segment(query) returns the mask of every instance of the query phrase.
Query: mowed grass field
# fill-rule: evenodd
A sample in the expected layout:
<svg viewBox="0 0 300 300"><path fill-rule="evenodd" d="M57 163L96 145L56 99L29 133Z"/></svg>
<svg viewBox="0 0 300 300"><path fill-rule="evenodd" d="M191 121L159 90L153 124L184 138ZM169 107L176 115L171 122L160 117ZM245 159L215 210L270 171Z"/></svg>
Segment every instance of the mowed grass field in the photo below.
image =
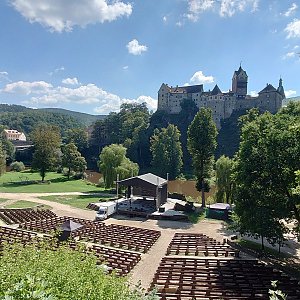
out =
<svg viewBox="0 0 300 300"><path fill-rule="evenodd" d="M38 206L44 209L51 209L51 207L46 205L43 205L39 203L24 200L20 200L5 206L5 208L10 209L18 209L29 208L33 208Z"/></svg>
<svg viewBox="0 0 300 300"><path fill-rule="evenodd" d="M8 172L4 174L0 177L0 191L4 193L41 193L64 192L79 192L94 193L105 192L104 188L97 187L94 185L86 181L80 179L76 180L72 179L68 180L67 177L62 175L55 172L51 172L47 173L45 179L45 183L41 183L41 176L36 172L32 173L31 171L27 170L22 172Z"/></svg>
<svg viewBox="0 0 300 300"><path fill-rule="evenodd" d="M87 205L92 202L97 202L102 201L100 202L108 201L112 198L113 198L114 195L108 196L110 195L62 195L56 196L58 195L54 195L52 196L48 196L38 197L41 199L45 200L69 205L73 207L84 209L86 209Z"/></svg>

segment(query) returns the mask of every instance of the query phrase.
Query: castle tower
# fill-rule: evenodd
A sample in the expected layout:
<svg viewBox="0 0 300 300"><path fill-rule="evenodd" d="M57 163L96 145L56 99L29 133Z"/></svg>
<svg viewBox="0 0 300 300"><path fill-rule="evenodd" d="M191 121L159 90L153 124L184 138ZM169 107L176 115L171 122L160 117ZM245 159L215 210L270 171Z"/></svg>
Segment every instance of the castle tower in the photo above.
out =
<svg viewBox="0 0 300 300"><path fill-rule="evenodd" d="M240 97L244 98L247 94L247 89L248 77L246 72L242 69L241 64L237 72L236 70L233 75L232 82L232 91L238 96L236 97Z"/></svg>
<svg viewBox="0 0 300 300"><path fill-rule="evenodd" d="M277 89L277 90L282 96L284 100L286 98L285 95L284 89L282 83L282 78L280 78L279 81L279 85Z"/></svg>

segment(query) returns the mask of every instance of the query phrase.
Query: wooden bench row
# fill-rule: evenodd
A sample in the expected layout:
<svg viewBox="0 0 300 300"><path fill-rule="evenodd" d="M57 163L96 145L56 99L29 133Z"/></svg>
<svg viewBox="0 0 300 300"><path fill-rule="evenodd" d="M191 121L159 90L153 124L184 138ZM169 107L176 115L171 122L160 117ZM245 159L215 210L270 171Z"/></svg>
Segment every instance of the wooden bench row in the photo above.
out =
<svg viewBox="0 0 300 300"><path fill-rule="evenodd" d="M226 240L223 240L223 242L219 242L214 239L207 236L203 234L189 233L175 233L175 234L167 249L166 255L181 255L204 256L216 256L214 257L223 256L227 257L230 256L239 257L239 251L233 248L226 243Z"/></svg>
<svg viewBox="0 0 300 300"><path fill-rule="evenodd" d="M56 214L49 210L44 210L40 209L34 210L36 209L27 208L29 209L0 209L0 219L2 219L6 224L11 225L9 224L21 223L34 220L39 220L48 218L52 218L56 216Z"/></svg>
<svg viewBox="0 0 300 300"><path fill-rule="evenodd" d="M288 295L288 299L300 299L300 287L298 282L282 273L264 265L256 261L244 260L236 260L230 259L226 260L179 258L163 257L151 284L151 288L157 287L159 297L163 299L173 300L178 299L269 299L268 291L271 287L271 281L278 280L278 288Z"/></svg>

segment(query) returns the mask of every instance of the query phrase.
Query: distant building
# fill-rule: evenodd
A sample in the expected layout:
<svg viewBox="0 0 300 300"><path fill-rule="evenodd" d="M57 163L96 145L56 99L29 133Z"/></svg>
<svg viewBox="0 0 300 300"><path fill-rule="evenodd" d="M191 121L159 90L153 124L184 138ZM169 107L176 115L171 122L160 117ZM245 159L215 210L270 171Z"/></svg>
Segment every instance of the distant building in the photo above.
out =
<svg viewBox="0 0 300 300"><path fill-rule="evenodd" d="M279 85L277 89L270 84L269 84L254 97L247 95L247 91L248 77L246 72L240 66L238 70L234 72L232 80L232 89L227 92L222 92L216 84L212 91L204 91L202 83L201 85L174 87L170 87L166 84L162 84L158 92L158 110L166 111L171 114L178 114L181 110L181 101L185 99L191 99L199 109L203 107L211 108L214 120L218 128L220 128L222 119L229 118L234 110L243 110L256 107L263 111L269 111L272 113L276 113L282 106L282 101L285 97L284 89L282 83L282 79L279 80Z"/></svg>
<svg viewBox="0 0 300 300"><path fill-rule="evenodd" d="M26 141L26 137L24 133L22 132L16 131L18 130L8 129L4 129L3 132L4 135L7 140L14 141Z"/></svg>

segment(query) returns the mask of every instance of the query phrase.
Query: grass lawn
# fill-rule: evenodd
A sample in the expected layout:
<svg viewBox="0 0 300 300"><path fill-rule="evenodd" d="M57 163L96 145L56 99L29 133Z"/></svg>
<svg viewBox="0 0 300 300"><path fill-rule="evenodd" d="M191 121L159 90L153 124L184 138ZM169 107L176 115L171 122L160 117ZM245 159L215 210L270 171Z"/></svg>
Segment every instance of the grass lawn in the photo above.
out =
<svg viewBox="0 0 300 300"><path fill-rule="evenodd" d="M188 214L188 218L191 223L195 224L205 219L206 214L205 210L201 212L193 212Z"/></svg>
<svg viewBox="0 0 300 300"><path fill-rule="evenodd" d="M68 192L90 192L97 193L105 191L104 188L97 187L83 180L67 180L67 177L62 175L55 172L51 172L47 173L45 179L46 183L41 183L41 178L39 173L33 173L27 170L22 172L8 172L4 174L0 177L0 188L1 192L14 193L35 193Z"/></svg>
<svg viewBox="0 0 300 300"><path fill-rule="evenodd" d="M0 198L0 207L2 202L3 203L9 200L9 199Z"/></svg>
<svg viewBox="0 0 300 300"><path fill-rule="evenodd" d="M236 241L236 243L246 248L257 251L257 252L261 252L261 243L257 243L253 241L249 241L244 239L240 239ZM276 249L264 246L265 250L264 251L267 255L271 255L278 258L287 258L291 257L291 255L281 252L280 254Z"/></svg>
<svg viewBox="0 0 300 300"><path fill-rule="evenodd" d="M9 205L5 206L5 208L30 208L35 207L42 204L34 202L22 200L17 201ZM51 207L46 205L43 205L42 208L45 209L51 209Z"/></svg>
<svg viewBox="0 0 300 300"><path fill-rule="evenodd" d="M54 196L44 196L39 198L41 199L51 201L63 204L66 204L77 208L86 209L87 205L92 202L98 202L101 198L101 201L109 201L113 196L114 195L110 196L88 195L66 195L56 196L52 195Z"/></svg>

